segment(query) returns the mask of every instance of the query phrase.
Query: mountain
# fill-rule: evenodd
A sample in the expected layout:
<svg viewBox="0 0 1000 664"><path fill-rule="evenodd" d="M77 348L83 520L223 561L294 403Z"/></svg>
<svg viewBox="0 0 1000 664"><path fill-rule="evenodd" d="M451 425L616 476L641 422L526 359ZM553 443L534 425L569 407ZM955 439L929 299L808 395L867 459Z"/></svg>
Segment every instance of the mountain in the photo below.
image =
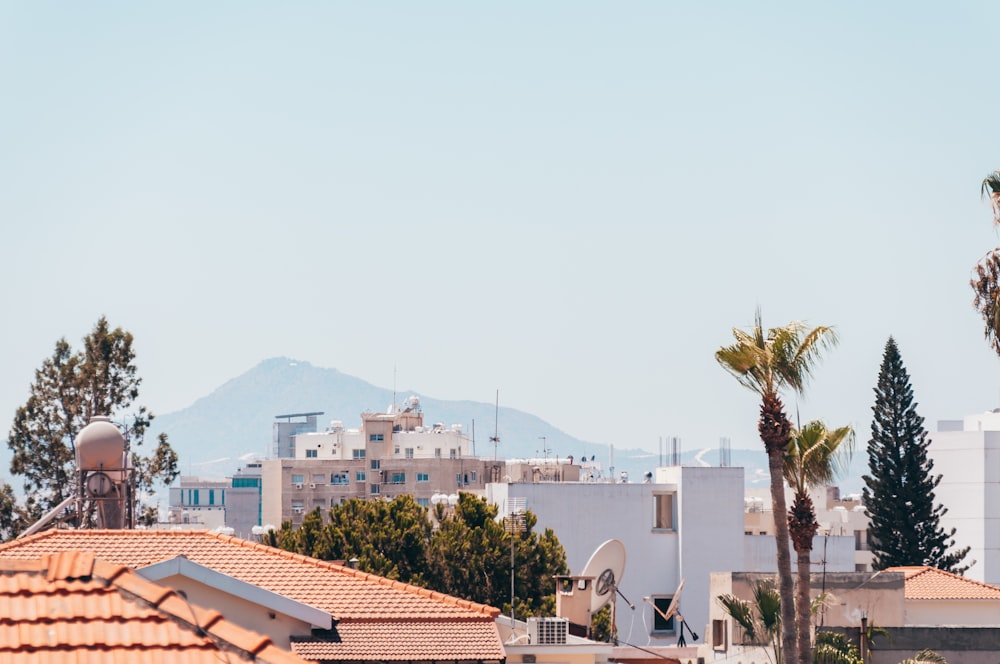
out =
<svg viewBox="0 0 1000 664"><path fill-rule="evenodd" d="M341 420L347 428L361 427L360 413L367 411L384 411L393 403L393 392L333 369L316 367L307 362L286 358L272 358L262 362L249 371L229 381L185 409L156 416L148 440L165 431L179 456L182 473L209 476L224 476L236 470L243 458L269 454L274 416L289 413L324 412L318 419L323 429L331 420ZM541 437L545 438L549 456L594 456L608 468L611 449L609 445L580 440L552 426L538 417L513 408L500 407L498 417L494 403L438 400L415 391L396 394L397 404L412 394L419 396L426 423L461 424L466 435L475 434L475 455L483 457L493 456L495 448L489 439L498 424L500 443L495 452L501 458L544 456ZM634 482L657 464L656 454L641 449L619 449L614 449L614 472L627 471Z"/></svg>

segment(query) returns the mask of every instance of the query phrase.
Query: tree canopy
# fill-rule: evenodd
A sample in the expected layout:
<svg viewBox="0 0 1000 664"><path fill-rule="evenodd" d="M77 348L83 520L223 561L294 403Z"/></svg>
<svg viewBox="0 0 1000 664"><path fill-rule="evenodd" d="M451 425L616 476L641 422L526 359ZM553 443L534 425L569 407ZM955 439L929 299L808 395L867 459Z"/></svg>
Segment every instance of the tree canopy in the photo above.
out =
<svg viewBox="0 0 1000 664"><path fill-rule="evenodd" d="M506 520L498 520L498 507L472 494L460 492L458 502L452 509L438 504L431 510L418 504L412 496L405 495L389 500L349 499L325 512L318 508L309 514L297 530L288 521L267 536L269 544L322 559L347 561L356 558L359 569L509 611L511 607L511 547L514 552L514 609L517 616L550 615L555 609L555 575L568 573L565 552L551 528L536 534L537 518L530 511L525 513L522 527L508 529Z"/></svg>
<svg viewBox="0 0 1000 664"><path fill-rule="evenodd" d="M9 509L0 519L0 527L7 527L4 537L10 537L73 494L75 482L75 438L94 415L106 415L123 427L136 476L138 498L151 491L158 482L169 484L178 475L178 459L165 434L161 434L152 453L145 456L139 453L147 429L154 415L138 402L141 379L136 368L132 334L120 328L111 328L106 318L101 317L83 341L83 348L75 352L65 337L56 342L54 351L36 371L26 403L16 410L7 442L12 451L11 474L21 477L26 498L23 505L17 504L9 487L0 487L0 510ZM153 508L145 508L139 519L147 522L156 517ZM78 520L83 516L68 513L67 518Z"/></svg>
<svg viewBox="0 0 1000 664"><path fill-rule="evenodd" d="M943 506L935 503L934 490L941 481L941 475L932 475L933 461L926 455L930 441L923 426L923 418L918 415L909 376L895 341L891 336L886 344L875 393L874 415L868 445L869 473L864 476L863 501L870 520L870 533L874 558L873 567L878 570L896 566L928 565L947 571L962 574L969 566L961 564L970 548L948 551L954 544L954 529L947 533L940 525L940 518L947 512Z"/></svg>

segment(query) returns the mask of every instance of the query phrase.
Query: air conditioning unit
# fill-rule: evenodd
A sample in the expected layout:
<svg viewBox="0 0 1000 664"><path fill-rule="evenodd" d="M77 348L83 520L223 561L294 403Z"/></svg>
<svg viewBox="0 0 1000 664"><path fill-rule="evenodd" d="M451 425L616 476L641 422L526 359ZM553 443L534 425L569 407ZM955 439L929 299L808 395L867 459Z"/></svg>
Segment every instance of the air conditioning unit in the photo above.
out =
<svg viewBox="0 0 1000 664"><path fill-rule="evenodd" d="M309 486L310 489L314 489L318 486L314 483L310 483Z"/></svg>
<svg viewBox="0 0 1000 664"><path fill-rule="evenodd" d="M529 617L528 622L529 643L537 645L565 645L567 640L569 620L565 618L553 617Z"/></svg>
<svg viewBox="0 0 1000 664"><path fill-rule="evenodd" d="M303 484L301 483L295 483L294 486L297 489L301 489L303 488Z"/></svg>

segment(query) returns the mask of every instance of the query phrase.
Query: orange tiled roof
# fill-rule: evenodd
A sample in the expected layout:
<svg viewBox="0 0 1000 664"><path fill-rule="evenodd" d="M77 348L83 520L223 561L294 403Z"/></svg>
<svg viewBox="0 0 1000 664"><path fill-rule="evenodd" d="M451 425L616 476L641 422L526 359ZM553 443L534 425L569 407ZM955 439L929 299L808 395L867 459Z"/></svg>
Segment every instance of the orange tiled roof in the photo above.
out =
<svg viewBox="0 0 1000 664"><path fill-rule="evenodd" d="M343 642L372 654L371 659L394 659L401 643L421 644L430 630L436 636L435 651L450 652L446 659L498 660L505 656L495 622L498 609L362 572L340 565L285 551L242 539L204 531L61 530L54 529L0 545L0 558L23 558L67 550L92 550L99 558L132 568L140 568L183 555L192 562L329 613L334 617ZM355 638L367 639L375 639L363 645L355 642ZM445 659L425 656L407 659ZM352 623L366 623L365 631ZM455 623L465 623L461 629L454 628Z"/></svg>
<svg viewBox="0 0 1000 664"><path fill-rule="evenodd" d="M93 553L65 551L29 560L0 559L0 662L124 662L128 661L214 663L231 655L246 660L280 664L303 661L296 656L279 649L268 638L229 623L218 612L194 608L172 590L146 580L124 567L95 559Z"/></svg>
<svg viewBox="0 0 1000 664"><path fill-rule="evenodd" d="M292 650L302 658L312 660L410 661L421 660L453 661L467 659L471 643L480 652L496 652L498 646L501 650L495 657L502 658L502 649L494 624L483 622L476 623L445 621L428 622L412 625L405 631L399 630L398 625L386 622L365 622L346 622L338 625L329 639L301 639L292 642ZM381 644L392 643L392 651L387 653ZM454 635L462 634L460 642Z"/></svg>
<svg viewBox="0 0 1000 664"><path fill-rule="evenodd" d="M885 571L900 572L904 573L904 599L925 600L953 600L986 599L1000 600L1000 588L927 566L900 566L885 569Z"/></svg>

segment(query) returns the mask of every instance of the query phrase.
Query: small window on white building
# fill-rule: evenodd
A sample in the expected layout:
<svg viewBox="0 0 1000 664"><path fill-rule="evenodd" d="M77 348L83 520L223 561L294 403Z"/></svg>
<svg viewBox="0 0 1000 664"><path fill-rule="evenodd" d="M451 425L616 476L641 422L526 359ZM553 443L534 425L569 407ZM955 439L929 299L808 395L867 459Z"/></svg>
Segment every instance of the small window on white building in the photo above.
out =
<svg viewBox="0 0 1000 664"><path fill-rule="evenodd" d="M364 459L366 456L366 449L352 449L352 459Z"/></svg>
<svg viewBox="0 0 1000 664"><path fill-rule="evenodd" d="M414 457L414 448L405 448L405 458L409 459L413 459Z"/></svg>
<svg viewBox="0 0 1000 664"><path fill-rule="evenodd" d="M653 524L653 529L658 530L674 530L674 494L671 493L653 494L654 505Z"/></svg>
<svg viewBox="0 0 1000 664"><path fill-rule="evenodd" d="M670 634L676 632L675 616L671 616L668 620L664 620L662 613L666 613L672 600L672 596L658 596L652 598L655 606L658 610L654 611L653 622L653 633L658 634Z"/></svg>
<svg viewBox="0 0 1000 664"><path fill-rule="evenodd" d="M435 458L441 458L442 456L442 452L441 448L435 448Z"/></svg>
<svg viewBox="0 0 1000 664"><path fill-rule="evenodd" d="M449 453L450 459L456 459L457 457L457 450L453 448L449 450Z"/></svg>
<svg viewBox="0 0 1000 664"><path fill-rule="evenodd" d="M316 449L308 449L304 452L306 452L306 458L317 458L318 456L318 450Z"/></svg>

